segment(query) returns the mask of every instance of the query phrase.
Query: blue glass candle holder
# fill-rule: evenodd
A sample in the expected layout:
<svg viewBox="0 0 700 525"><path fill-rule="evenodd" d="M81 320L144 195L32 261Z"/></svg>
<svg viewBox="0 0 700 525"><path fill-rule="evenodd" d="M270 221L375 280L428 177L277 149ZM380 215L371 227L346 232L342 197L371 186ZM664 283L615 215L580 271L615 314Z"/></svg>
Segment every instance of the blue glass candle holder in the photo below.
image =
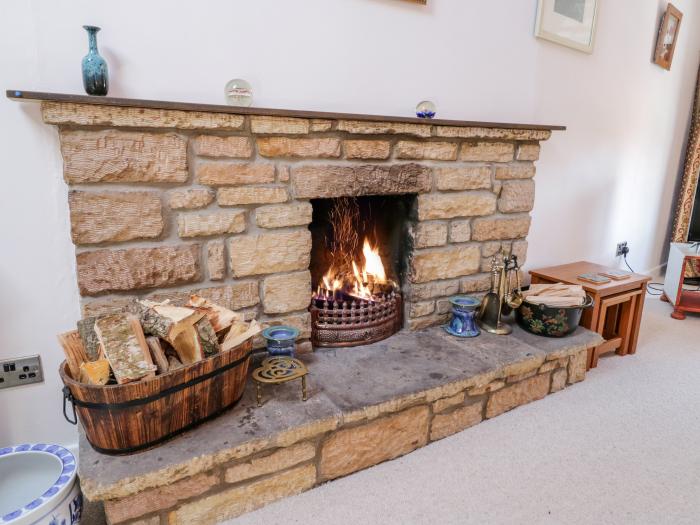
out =
<svg viewBox="0 0 700 525"><path fill-rule="evenodd" d="M450 298L450 302L452 306L452 318L449 324L444 326L445 331L454 336L461 337L475 337L480 334L480 330L476 322L477 311L481 303L480 299L471 296L461 295Z"/></svg>
<svg viewBox="0 0 700 525"><path fill-rule="evenodd" d="M266 341L268 353L272 356L287 356L294 357L296 345L295 342L299 334L299 330L295 328L287 326L272 326L263 330L262 335Z"/></svg>

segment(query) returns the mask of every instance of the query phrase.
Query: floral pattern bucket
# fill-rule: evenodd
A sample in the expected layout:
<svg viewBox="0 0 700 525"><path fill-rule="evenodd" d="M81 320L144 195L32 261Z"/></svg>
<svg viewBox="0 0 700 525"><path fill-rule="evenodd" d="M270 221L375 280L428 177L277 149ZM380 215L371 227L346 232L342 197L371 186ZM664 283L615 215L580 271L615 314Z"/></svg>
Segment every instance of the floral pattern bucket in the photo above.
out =
<svg viewBox="0 0 700 525"><path fill-rule="evenodd" d="M534 334L550 337L563 337L569 335L575 331L579 324L583 310L593 305L593 299L587 294L583 305L571 307L553 307L542 304L530 303L525 300L516 312L516 321L523 329Z"/></svg>

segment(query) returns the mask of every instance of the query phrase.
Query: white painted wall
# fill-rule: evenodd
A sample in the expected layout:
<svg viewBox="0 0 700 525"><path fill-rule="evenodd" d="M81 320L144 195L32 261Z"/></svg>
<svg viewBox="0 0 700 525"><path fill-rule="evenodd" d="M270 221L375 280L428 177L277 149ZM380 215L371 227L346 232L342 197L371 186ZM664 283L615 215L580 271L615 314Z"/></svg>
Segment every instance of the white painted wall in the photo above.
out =
<svg viewBox="0 0 700 525"><path fill-rule="evenodd" d="M440 118L561 124L569 126L546 143L538 166L536 208L530 238L529 267L582 259L614 264L614 244L619 240L630 241L632 265L644 270L660 263L700 55L700 4L693 0L674 0L685 15L671 73L650 63L662 0L602 0L595 51L591 56L533 38L536 0L429 0L427 8L400 0L200 0L196 2L165 0L105 2L82 0L25 0L21 2L0 2L0 87L81 94L80 61L87 49L82 23L101 25L100 48L110 64L112 96L220 103L226 80L241 76L253 82L257 106L402 115L411 115L417 101L427 98L436 101ZM63 421L57 367L62 358L54 334L72 328L79 313L66 195L55 131L41 123L37 106L6 101L0 99L0 149L3 181L0 208L0 357L41 353L47 377L44 384L0 391L0 445L30 440L75 443L75 429Z"/></svg>

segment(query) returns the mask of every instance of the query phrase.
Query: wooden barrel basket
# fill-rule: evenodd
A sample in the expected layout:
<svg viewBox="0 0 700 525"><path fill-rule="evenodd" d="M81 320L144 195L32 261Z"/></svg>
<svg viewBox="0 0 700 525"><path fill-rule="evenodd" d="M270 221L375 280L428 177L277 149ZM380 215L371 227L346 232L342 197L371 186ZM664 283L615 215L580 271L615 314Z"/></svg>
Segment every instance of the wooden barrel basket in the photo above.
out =
<svg viewBox="0 0 700 525"><path fill-rule="evenodd" d="M97 386L80 383L73 378L65 361L60 365L59 372L64 384L63 414L70 423L77 424L77 416L84 427L87 439L94 449L102 453L115 455L135 453L153 447L218 415L238 402L244 393L252 347L252 338L240 345L180 369L137 382L115 385ZM72 418L68 413L68 405L72 406Z"/></svg>

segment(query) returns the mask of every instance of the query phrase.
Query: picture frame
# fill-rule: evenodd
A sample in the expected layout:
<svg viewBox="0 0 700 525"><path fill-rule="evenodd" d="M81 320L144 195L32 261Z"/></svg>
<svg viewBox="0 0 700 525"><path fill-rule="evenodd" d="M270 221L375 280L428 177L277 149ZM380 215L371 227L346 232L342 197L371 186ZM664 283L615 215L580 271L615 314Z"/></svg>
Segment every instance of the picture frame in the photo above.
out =
<svg viewBox="0 0 700 525"><path fill-rule="evenodd" d="M596 25L600 0L538 0L535 30L535 36L585 53L592 54L594 45Z"/></svg>
<svg viewBox="0 0 700 525"><path fill-rule="evenodd" d="M670 70L677 40L683 15L673 4L668 3L659 27L653 62L667 70Z"/></svg>

